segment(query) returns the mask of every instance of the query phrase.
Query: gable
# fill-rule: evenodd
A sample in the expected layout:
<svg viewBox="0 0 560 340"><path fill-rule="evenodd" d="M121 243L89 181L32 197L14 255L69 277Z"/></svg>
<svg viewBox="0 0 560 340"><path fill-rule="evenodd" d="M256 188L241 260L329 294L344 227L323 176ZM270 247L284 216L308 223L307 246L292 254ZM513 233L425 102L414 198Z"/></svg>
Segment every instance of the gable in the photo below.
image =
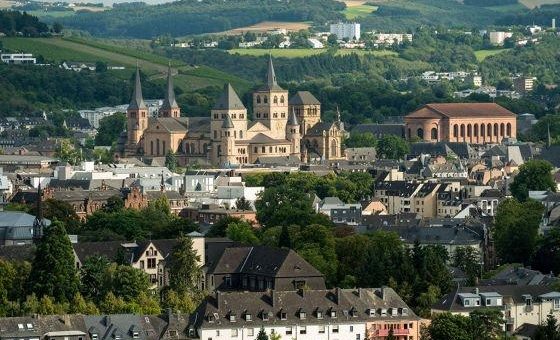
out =
<svg viewBox="0 0 560 340"><path fill-rule="evenodd" d="M423 118L440 119L445 117L443 114L428 107L429 106L425 106L411 113L404 118Z"/></svg>

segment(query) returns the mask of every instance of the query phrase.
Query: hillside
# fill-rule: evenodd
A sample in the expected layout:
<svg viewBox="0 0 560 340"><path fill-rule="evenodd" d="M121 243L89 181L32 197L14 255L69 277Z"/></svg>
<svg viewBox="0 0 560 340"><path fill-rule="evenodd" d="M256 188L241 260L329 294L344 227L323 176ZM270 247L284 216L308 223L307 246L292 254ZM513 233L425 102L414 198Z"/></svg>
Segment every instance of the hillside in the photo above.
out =
<svg viewBox="0 0 560 340"><path fill-rule="evenodd" d="M67 39L55 38L0 38L1 45L10 50L28 52L40 57L47 63L59 64L65 61L94 63L99 61L116 66L124 66L126 70L112 71L115 76L127 79L137 63L146 74L152 79L163 85L169 62L177 73L176 84L182 91L191 91L210 86L220 87L227 81L244 90L251 85L246 81L206 67L200 69L196 66L190 66L181 61L168 58L149 52L93 40L71 38Z"/></svg>
<svg viewBox="0 0 560 340"><path fill-rule="evenodd" d="M265 21L311 22L320 23L344 18L341 12L344 8L344 4L333 0L239 0L232 1L210 0L202 2L197 0L185 0L165 4L152 6L141 3L135 3L115 5L113 10L96 13L78 13L74 16L58 19L67 27L85 30L94 35L101 36L145 38L152 38L160 35L183 36L191 34L196 34L226 31L232 29L256 24Z"/></svg>

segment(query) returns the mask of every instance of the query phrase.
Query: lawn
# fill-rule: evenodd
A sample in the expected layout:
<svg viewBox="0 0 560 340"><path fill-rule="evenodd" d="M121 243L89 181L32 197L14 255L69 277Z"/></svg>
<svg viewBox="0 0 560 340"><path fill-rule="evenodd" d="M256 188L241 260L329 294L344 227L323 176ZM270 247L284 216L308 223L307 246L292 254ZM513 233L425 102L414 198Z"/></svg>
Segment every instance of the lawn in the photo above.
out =
<svg viewBox="0 0 560 340"><path fill-rule="evenodd" d="M261 56L270 54L274 57L293 58L301 58L320 54L327 53L327 49L313 49L310 48L306 49L274 49L270 50L266 49L234 49L227 51L231 54L235 54L253 56ZM336 55L345 55L353 53L360 55L364 55L368 54L380 56L397 56L396 52L384 50L376 50L372 51L349 49L339 49L336 53Z"/></svg>
<svg viewBox="0 0 560 340"><path fill-rule="evenodd" d="M494 49L490 50L481 50L475 51L475 55L478 61L480 62L491 56L499 54L509 50L510 49Z"/></svg>
<svg viewBox="0 0 560 340"><path fill-rule="evenodd" d="M545 4L560 4L560 0L520 0L519 2L531 9L538 7Z"/></svg>
<svg viewBox="0 0 560 340"><path fill-rule="evenodd" d="M72 10L70 11L49 11L39 10L35 10L33 11L29 11L27 12L28 14L36 16L40 18L43 17L51 17L56 18L67 17L72 16L76 14L76 12Z"/></svg>
<svg viewBox="0 0 560 340"><path fill-rule="evenodd" d="M357 18L366 16L377 10L378 8L379 7L375 6L364 4L365 5L351 6L353 7L347 6L346 9L342 12L345 16L347 20L353 20Z"/></svg>

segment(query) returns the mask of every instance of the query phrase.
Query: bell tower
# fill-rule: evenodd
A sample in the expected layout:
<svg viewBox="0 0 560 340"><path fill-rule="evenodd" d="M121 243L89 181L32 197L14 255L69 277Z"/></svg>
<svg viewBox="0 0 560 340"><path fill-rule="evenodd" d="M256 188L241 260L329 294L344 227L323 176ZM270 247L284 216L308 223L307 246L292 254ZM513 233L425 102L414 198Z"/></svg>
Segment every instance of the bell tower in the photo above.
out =
<svg viewBox="0 0 560 340"><path fill-rule="evenodd" d="M165 117L180 118L180 109L176 101L173 82L171 65L169 64L168 68L167 83L167 88L164 101L160 109L160 117Z"/></svg>
<svg viewBox="0 0 560 340"><path fill-rule="evenodd" d="M144 132L148 126L148 109L143 99L139 68L137 66L136 71L135 82L131 101L127 109L127 138L126 153L129 155L133 155L138 154L141 147L140 142Z"/></svg>
<svg viewBox="0 0 560 340"><path fill-rule="evenodd" d="M278 85L271 55L268 62L268 67L266 81L265 85L253 93L253 100L254 116L255 120L262 123L266 126L270 128L273 138L281 139L285 138L285 131L288 118L288 92Z"/></svg>

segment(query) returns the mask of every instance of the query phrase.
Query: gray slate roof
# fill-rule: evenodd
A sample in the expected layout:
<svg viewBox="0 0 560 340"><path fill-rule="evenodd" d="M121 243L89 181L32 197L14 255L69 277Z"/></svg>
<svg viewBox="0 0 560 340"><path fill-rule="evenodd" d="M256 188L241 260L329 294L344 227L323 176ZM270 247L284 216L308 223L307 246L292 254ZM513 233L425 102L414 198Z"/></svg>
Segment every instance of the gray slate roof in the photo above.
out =
<svg viewBox="0 0 560 340"><path fill-rule="evenodd" d="M148 109L143 99L142 93L142 89L140 77L139 68L137 68L136 71L135 83L132 96L131 101L128 107L128 111L129 110Z"/></svg>
<svg viewBox="0 0 560 340"><path fill-rule="evenodd" d="M318 105L322 104L320 102L311 92L307 91L299 91L289 99L289 105Z"/></svg>
<svg viewBox="0 0 560 340"><path fill-rule="evenodd" d="M241 109L245 109L245 107L230 83L224 84L224 89L221 95L212 109L219 110L227 110L232 109L236 110Z"/></svg>

